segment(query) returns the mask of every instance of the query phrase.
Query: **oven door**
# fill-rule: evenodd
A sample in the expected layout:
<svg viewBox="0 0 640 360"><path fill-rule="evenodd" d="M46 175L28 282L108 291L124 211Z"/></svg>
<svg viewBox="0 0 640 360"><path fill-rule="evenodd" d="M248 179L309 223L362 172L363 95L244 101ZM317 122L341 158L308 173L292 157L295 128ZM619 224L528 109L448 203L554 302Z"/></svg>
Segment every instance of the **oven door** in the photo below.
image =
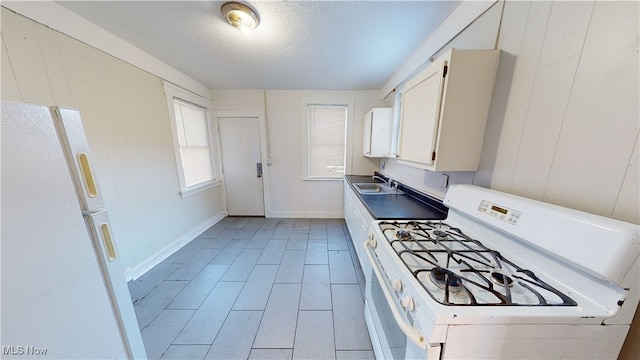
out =
<svg viewBox="0 0 640 360"><path fill-rule="evenodd" d="M371 241L367 241L364 246L367 257L371 265L371 280L366 283L365 318L375 353L377 359L439 359L440 347L430 347L419 330L413 327L410 321L405 314L398 298L394 296L390 288L390 283L377 257L371 247Z"/></svg>

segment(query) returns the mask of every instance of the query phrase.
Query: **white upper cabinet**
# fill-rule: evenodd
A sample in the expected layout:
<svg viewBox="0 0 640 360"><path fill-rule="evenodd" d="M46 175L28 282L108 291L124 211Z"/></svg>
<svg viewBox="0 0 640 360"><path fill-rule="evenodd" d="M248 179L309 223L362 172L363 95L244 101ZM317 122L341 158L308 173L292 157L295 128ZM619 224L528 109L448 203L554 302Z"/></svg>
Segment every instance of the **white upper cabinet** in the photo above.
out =
<svg viewBox="0 0 640 360"><path fill-rule="evenodd" d="M363 155L367 157L384 157L390 154L390 150L392 134L393 112L392 108L374 108L364 116L363 131Z"/></svg>
<svg viewBox="0 0 640 360"><path fill-rule="evenodd" d="M458 50L452 49L436 60L427 68L406 83L402 91L401 122L398 153L399 159L419 167L434 171L477 171L482 149L485 127L498 64L499 50Z"/></svg>
<svg viewBox="0 0 640 360"><path fill-rule="evenodd" d="M447 60L440 59L405 85L403 94L402 109L402 121L400 149L400 158L406 160L428 165L433 165L432 152L435 148L437 138L443 86L447 67Z"/></svg>

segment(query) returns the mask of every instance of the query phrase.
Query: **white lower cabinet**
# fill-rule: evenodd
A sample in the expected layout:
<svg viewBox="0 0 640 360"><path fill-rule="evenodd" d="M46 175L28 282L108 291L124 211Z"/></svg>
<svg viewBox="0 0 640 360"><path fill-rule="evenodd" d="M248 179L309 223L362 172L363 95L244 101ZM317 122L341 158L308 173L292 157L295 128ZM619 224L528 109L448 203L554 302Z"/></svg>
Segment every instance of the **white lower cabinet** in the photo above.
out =
<svg viewBox="0 0 640 360"><path fill-rule="evenodd" d="M344 214L346 223L361 267L365 276L366 281L369 281L369 277L371 273L371 267L364 251L364 243L367 239L369 225L373 222L373 218L366 209L348 183L344 181Z"/></svg>

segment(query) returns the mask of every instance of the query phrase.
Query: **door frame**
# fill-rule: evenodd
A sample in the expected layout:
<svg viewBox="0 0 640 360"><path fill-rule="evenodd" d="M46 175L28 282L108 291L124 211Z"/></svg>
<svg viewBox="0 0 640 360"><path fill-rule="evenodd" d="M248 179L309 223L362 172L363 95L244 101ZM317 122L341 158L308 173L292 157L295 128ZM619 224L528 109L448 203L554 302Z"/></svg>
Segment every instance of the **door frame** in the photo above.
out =
<svg viewBox="0 0 640 360"><path fill-rule="evenodd" d="M271 161L269 149L269 140L265 115L262 111L211 111L211 117L213 124L212 128L214 133L216 153L217 168L223 176L223 198L225 209L227 209L226 184L225 174L222 170L222 158L221 135L219 129L219 118L257 118L259 127L259 131L261 152L261 159L263 166L263 175L262 180L264 209L265 217L272 217L271 213L270 188L270 167Z"/></svg>

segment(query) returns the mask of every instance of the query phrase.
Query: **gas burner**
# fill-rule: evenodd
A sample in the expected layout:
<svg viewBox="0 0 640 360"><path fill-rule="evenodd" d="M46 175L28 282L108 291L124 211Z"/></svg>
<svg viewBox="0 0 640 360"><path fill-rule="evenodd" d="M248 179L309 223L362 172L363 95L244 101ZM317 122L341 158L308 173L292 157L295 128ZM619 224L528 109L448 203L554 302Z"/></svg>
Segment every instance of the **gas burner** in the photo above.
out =
<svg viewBox="0 0 640 360"><path fill-rule="evenodd" d="M532 271L523 269L502 256L499 252L484 245L479 241L468 236L460 229L442 221L421 221L401 222L381 221L378 226L382 232L381 236L387 240L389 246L432 298L443 305L457 305L480 306L486 305L507 306L576 306L575 301L536 277ZM518 280L510 274L518 274Z"/></svg>
<svg viewBox="0 0 640 360"><path fill-rule="evenodd" d="M513 279L510 277L501 273L495 272L491 272L490 277L491 281L498 285L503 286L505 285L505 283L510 287L514 286L513 285Z"/></svg>
<svg viewBox="0 0 640 360"><path fill-rule="evenodd" d="M397 230L396 233L396 237L401 240L409 240L413 239L413 238L412 234L408 231L404 230Z"/></svg>
<svg viewBox="0 0 640 360"><path fill-rule="evenodd" d="M447 237L448 234L444 231L440 230L435 230L434 229L433 234L439 239Z"/></svg>
<svg viewBox="0 0 640 360"><path fill-rule="evenodd" d="M458 292L462 289L461 278L454 273L446 269L439 267L435 267L430 272L430 280L437 286L442 289L448 288L450 292Z"/></svg>

